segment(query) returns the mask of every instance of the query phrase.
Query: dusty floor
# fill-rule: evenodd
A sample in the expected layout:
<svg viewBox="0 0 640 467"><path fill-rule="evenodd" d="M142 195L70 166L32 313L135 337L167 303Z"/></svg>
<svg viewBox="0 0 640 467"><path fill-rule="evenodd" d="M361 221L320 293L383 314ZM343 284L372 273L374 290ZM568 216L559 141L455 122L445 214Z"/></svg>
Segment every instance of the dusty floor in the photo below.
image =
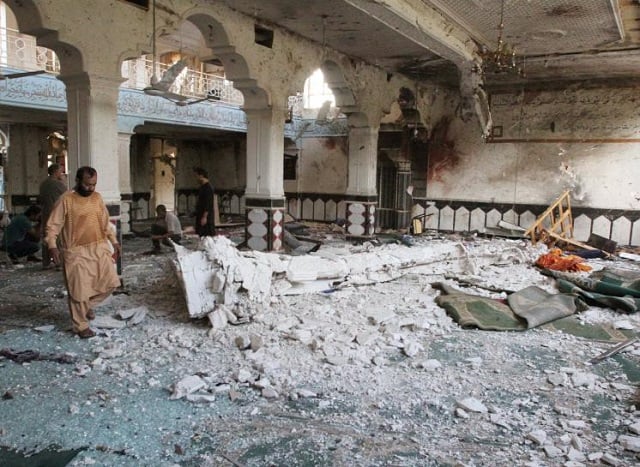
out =
<svg viewBox="0 0 640 467"><path fill-rule="evenodd" d="M587 361L614 345L539 329L522 332L489 332L460 329L433 300L438 293L430 284L452 274L495 288L513 290L535 284L554 291L553 280L540 274L530 264L540 252L521 240L434 237L418 240L436 245L455 241L474 261L473 272L459 262L443 262L428 270L410 271L392 281L308 295L275 296L253 314L251 322L214 331L207 319L190 320L172 265L174 254L145 255L150 240L139 238L124 240L123 290L98 310L99 319L129 310L144 312L141 322L116 329L102 329L98 337L82 341L70 333L62 280L57 270L42 271L39 265L0 268L0 348L6 354L0 360L0 465L84 465L225 466L304 465L349 466L512 466L640 465L636 436L640 415L633 404L639 373L640 346L632 347L594 366ZM638 330L640 318L593 307L582 314L585 320ZM640 270L635 262L617 261L618 266ZM201 385L186 397L181 385ZM250 350L237 342L252 342ZM468 289L494 296L485 289Z"/></svg>

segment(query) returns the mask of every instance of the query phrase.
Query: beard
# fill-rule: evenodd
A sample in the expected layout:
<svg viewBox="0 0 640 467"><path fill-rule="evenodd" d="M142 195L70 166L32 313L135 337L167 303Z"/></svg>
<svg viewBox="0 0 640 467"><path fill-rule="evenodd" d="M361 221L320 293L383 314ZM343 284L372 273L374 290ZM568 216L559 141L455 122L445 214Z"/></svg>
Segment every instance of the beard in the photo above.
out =
<svg viewBox="0 0 640 467"><path fill-rule="evenodd" d="M86 197L90 196L93 192L93 191L86 190L83 186L79 185L77 185L74 189L75 192L84 197Z"/></svg>

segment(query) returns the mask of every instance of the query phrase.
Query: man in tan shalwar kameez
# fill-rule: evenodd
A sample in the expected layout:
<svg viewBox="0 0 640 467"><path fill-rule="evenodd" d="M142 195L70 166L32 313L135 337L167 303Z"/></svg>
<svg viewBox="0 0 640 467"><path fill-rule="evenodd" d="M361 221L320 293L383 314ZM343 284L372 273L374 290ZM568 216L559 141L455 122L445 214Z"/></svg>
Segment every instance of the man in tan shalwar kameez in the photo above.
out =
<svg viewBox="0 0 640 467"><path fill-rule="evenodd" d="M108 211L100 194L95 191L97 180L97 172L91 167L82 167L77 170L75 190L63 194L54 207L47 223L45 240L56 265L62 263L68 295L68 301L74 332L83 339L96 336L89 326L89 321L95 318L93 308L110 295L120 284L109 243L113 245L116 256L120 254L120 246L110 225ZM56 246L60 239L60 251Z"/></svg>

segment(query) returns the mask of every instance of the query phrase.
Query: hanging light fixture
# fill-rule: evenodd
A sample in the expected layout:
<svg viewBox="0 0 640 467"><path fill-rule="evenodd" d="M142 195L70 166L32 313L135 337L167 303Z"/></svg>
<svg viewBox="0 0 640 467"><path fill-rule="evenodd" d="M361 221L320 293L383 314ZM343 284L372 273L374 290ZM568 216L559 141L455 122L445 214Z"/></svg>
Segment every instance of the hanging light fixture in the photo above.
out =
<svg viewBox="0 0 640 467"><path fill-rule="evenodd" d="M501 5L500 22L498 26L498 35L496 49L490 50L484 47L479 51L479 55L482 59L482 72L487 73L509 73L523 75L523 71L517 62L516 51L514 46L506 43L504 39L504 18L505 0L502 0Z"/></svg>

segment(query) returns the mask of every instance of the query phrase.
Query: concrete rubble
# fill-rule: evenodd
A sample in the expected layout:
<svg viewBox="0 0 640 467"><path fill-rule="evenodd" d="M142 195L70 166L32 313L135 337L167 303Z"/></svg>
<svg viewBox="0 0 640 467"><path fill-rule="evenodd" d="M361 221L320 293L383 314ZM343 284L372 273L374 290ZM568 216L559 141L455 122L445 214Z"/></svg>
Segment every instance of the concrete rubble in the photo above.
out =
<svg viewBox="0 0 640 467"><path fill-rule="evenodd" d="M474 293L501 299L505 295L488 289L517 290L533 284L554 293L554 281L530 266L543 249L521 240L444 238L416 239L413 246L325 244L317 252L298 256L238 251L228 239L220 237L178 248L175 253L152 257L129 253L122 276L129 293L117 295L97 311L98 319L124 323L87 342L70 337L64 299L44 291L58 280L52 271L39 296L20 295L12 315L0 308L1 347L68 352L77 359L72 366L43 361L22 365L0 359L0 393L11 392L13 399L0 401L0 445L14 450L35 452L54 444L65 449L85 447L70 465L134 465L144 461L159 465L224 465L226 456L243 465L469 465L634 465L640 451L640 413L633 400L638 379L632 369L640 354L638 342L595 366L588 361L613 345L541 329L512 333L461 330L433 300L439 293L429 285L451 274L482 286L467 288ZM613 310L592 307L580 317L584 323L612 323L622 318ZM33 408L35 402L53 416L43 425ZM640 316L624 316L631 329L640 329ZM8 279L1 292L17 294L20 288ZM31 332L45 325L55 327L47 332ZM79 430L93 435L78 442ZM594 268L611 264L594 259Z"/></svg>

